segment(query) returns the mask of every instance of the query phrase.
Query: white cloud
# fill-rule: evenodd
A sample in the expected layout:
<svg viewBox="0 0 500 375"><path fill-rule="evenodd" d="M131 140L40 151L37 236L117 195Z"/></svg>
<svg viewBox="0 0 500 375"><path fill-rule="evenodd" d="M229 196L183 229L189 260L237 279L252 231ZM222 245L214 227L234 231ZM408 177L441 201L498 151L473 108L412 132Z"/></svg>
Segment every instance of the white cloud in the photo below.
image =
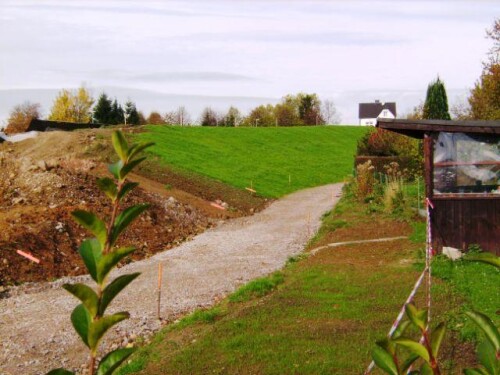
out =
<svg viewBox="0 0 500 375"><path fill-rule="evenodd" d="M403 92L418 92L423 97L428 82L440 74L449 89L465 91L478 77L489 46L484 30L492 24L494 16L500 14L500 4L493 1L276 1L126 1L0 0L2 11L0 26L1 72L0 89L77 87L83 81L94 87L118 86L177 95L279 97L285 94L300 91L313 91L324 97L337 98L346 121L355 122L357 114L356 105L342 99L342 92L351 101L361 98L348 93L389 92L396 96L391 100L404 100ZM11 108L0 108L0 114Z"/></svg>

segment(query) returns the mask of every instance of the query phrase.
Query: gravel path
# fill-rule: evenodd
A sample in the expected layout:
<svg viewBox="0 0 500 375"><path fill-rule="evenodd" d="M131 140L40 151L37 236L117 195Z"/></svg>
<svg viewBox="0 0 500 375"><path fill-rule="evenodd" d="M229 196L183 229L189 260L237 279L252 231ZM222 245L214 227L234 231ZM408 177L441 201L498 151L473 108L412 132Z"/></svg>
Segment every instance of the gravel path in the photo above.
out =
<svg viewBox="0 0 500 375"><path fill-rule="evenodd" d="M132 318L122 323L104 343L108 346L130 342L139 336L148 336L160 328L160 324L156 318L157 276L158 263L162 262L164 271L162 302L162 318L170 319L199 307L210 306L248 281L281 268L289 257L300 253L309 239L319 227L322 214L333 207L341 191L341 184L335 184L305 190L289 195L274 203L267 209L253 216L233 220L220 225L171 250L158 254L151 258L131 264L116 271L114 275L140 271L141 275L113 303L109 311L129 310ZM11 297L0 301L0 374L41 374L54 367L76 368L86 361L86 349L74 332L68 317L78 301L59 287L66 279L51 283L28 285L12 290ZM88 277L80 277L75 279L87 281Z"/></svg>

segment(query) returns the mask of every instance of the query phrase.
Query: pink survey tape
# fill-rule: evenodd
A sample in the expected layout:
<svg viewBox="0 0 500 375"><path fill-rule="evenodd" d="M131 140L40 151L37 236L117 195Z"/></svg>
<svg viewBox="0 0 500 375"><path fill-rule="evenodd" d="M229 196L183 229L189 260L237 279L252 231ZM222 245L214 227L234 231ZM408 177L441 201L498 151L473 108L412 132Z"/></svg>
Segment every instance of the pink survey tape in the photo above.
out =
<svg viewBox="0 0 500 375"><path fill-rule="evenodd" d="M400 323L404 315L406 306L411 303L416 293L422 282L427 271L427 268L425 268L418 279L415 285L400 311L389 332L387 336L389 339L393 335ZM372 361L364 373L366 375L370 373L373 369L375 365L374 361Z"/></svg>
<svg viewBox="0 0 500 375"><path fill-rule="evenodd" d="M20 250L15 251L20 255L38 264L40 263L40 260L37 258L36 258L30 254Z"/></svg>
<svg viewBox="0 0 500 375"><path fill-rule="evenodd" d="M211 201L210 205L221 210L225 210L226 209L222 206L216 203L212 202Z"/></svg>

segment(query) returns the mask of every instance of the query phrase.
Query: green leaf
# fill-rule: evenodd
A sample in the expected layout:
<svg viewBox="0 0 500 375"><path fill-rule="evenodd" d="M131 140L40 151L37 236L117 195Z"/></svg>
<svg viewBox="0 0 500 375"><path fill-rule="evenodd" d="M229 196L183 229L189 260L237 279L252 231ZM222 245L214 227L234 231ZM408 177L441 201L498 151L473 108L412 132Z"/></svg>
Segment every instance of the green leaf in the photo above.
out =
<svg viewBox="0 0 500 375"><path fill-rule="evenodd" d="M156 144L153 142L148 142L146 143L134 144L129 150L128 161L130 161L138 154L142 151Z"/></svg>
<svg viewBox="0 0 500 375"><path fill-rule="evenodd" d="M60 368L52 370L45 375L75 375L75 373L64 369L63 368Z"/></svg>
<svg viewBox="0 0 500 375"><path fill-rule="evenodd" d="M396 350L396 348L393 342L390 340L386 338L384 338L384 339L376 341L376 344L392 355L394 355Z"/></svg>
<svg viewBox="0 0 500 375"><path fill-rule="evenodd" d="M405 373L419 357L417 354L413 353L411 353L407 359L402 363L401 368L401 373Z"/></svg>
<svg viewBox="0 0 500 375"><path fill-rule="evenodd" d="M79 253L83 260L86 267L94 281L97 281L97 265L102 255L102 247L97 239L88 239L83 241L79 248Z"/></svg>
<svg viewBox="0 0 500 375"><path fill-rule="evenodd" d="M131 282L141 274L139 273L135 273L131 274L123 275L118 277L109 284L103 291L101 299L101 303L99 307L99 311L100 315L103 315L107 307L116 296Z"/></svg>
<svg viewBox="0 0 500 375"><path fill-rule="evenodd" d="M120 173L120 179L122 180L139 164L146 159L146 157L142 157L142 158L137 159L129 162L122 167Z"/></svg>
<svg viewBox="0 0 500 375"><path fill-rule="evenodd" d="M101 191L102 191L114 202L117 197L117 187L114 181L110 178L105 177L107 178L101 178L97 179L97 185Z"/></svg>
<svg viewBox="0 0 500 375"><path fill-rule="evenodd" d="M500 351L500 334L498 328L494 324L490 318L484 314L476 311L469 311L464 313L473 320L479 327L483 332L488 340L492 345L496 352Z"/></svg>
<svg viewBox="0 0 500 375"><path fill-rule="evenodd" d="M124 184L121 190L118 194L118 199L120 200L130 191L139 185L139 183L133 182L129 182L125 184Z"/></svg>
<svg viewBox="0 0 500 375"><path fill-rule="evenodd" d="M496 267L496 268L500 268L500 257L488 252L483 252L485 253L481 253L473 255L466 255L463 259L467 261L473 261L480 262L492 265Z"/></svg>
<svg viewBox="0 0 500 375"><path fill-rule="evenodd" d="M405 308L406 314L412 323L422 330L422 331L426 329L425 328L427 323L427 311L425 310L419 310L412 304L407 304Z"/></svg>
<svg viewBox="0 0 500 375"><path fill-rule="evenodd" d="M412 352L416 354L427 362L429 362L430 359L429 354L426 349L423 345L417 342L410 339L404 338L399 338L392 340L397 344L403 346L407 348Z"/></svg>
<svg viewBox="0 0 500 375"><path fill-rule="evenodd" d="M121 348L113 351L109 353L100 361L97 372L97 375L112 375L114 371L119 367L121 363L127 359L135 350L134 348Z"/></svg>
<svg viewBox="0 0 500 375"><path fill-rule="evenodd" d="M112 315L105 316L91 323L89 329L88 340L89 346L93 353L97 352L98 345L101 339L104 335L111 327L124 320L130 317L128 312L120 312Z"/></svg>
<svg viewBox="0 0 500 375"><path fill-rule="evenodd" d="M79 304L73 311L71 315L71 321L73 326L75 330L81 338L85 345L90 348L89 343L89 328L91 324L91 317L86 309L83 304Z"/></svg>
<svg viewBox="0 0 500 375"><path fill-rule="evenodd" d="M126 229L129 224L134 220L150 206L147 204L139 204L141 205L136 205L129 207L119 214L114 223L113 228L111 232L110 244L113 245L116 241L122 231Z"/></svg>
<svg viewBox="0 0 500 375"><path fill-rule="evenodd" d="M376 365L387 373L393 375L398 375L397 366L394 361L392 355L380 346L376 345L372 350L372 358Z"/></svg>
<svg viewBox="0 0 500 375"><path fill-rule="evenodd" d="M485 340L478 346L477 351L477 356L481 364L482 364L489 374L496 375L500 374L500 361L496 357L496 353L492 345L489 341Z"/></svg>
<svg viewBox="0 0 500 375"><path fill-rule="evenodd" d="M123 164L122 160L120 160L115 163L111 164L108 164L108 169L111 174L118 180L120 180L120 173L123 166Z"/></svg>
<svg viewBox="0 0 500 375"><path fill-rule="evenodd" d="M112 143L115 150L118 155L123 162L125 163L128 157L128 145L126 140L122 132L120 131L114 131L112 135Z"/></svg>
<svg viewBox="0 0 500 375"><path fill-rule="evenodd" d="M432 353L435 358L439 357L438 356L440 346L446 330L445 324L442 321L434 330L431 335L431 343Z"/></svg>
<svg viewBox="0 0 500 375"><path fill-rule="evenodd" d="M79 283L77 284L64 284L63 288L80 300L87 310L92 317L96 316L98 312L99 303L99 299L97 295L92 288L84 284Z"/></svg>
<svg viewBox="0 0 500 375"><path fill-rule="evenodd" d="M433 375L433 371L429 364L427 363L423 363L420 369L420 375Z"/></svg>
<svg viewBox="0 0 500 375"><path fill-rule="evenodd" d="M97 217L94 213L82 210L74 210L71 214L76 222L92 232L99 241L102 247L104 247L106 240L107 233L105 223Z"/></svg>
<svg viewBox="0 0 500 375"><path fill-rule="evenodd" d="M404 334L411 323L410 321L405 320L404 322L400 323L396 330L394 332L392 336L393 339L400 337Z"/></svg>
<svg viewBox="0 0 500 375"><path fill-rule="evenodd" d="M119 263L119 261L129 254L136 250L134 247L125 247L116 249L108 253L102 257L97 265L97 283L102 284L105 280L110 271Z"/></svg>
<svg viewBox="0 0 500 375"><path fill-rule="evenodd" d="M484 369L480 368L476 368L474 369L465 369L464 371L464 375L490 375L492 374L488 374Z"/></svg>

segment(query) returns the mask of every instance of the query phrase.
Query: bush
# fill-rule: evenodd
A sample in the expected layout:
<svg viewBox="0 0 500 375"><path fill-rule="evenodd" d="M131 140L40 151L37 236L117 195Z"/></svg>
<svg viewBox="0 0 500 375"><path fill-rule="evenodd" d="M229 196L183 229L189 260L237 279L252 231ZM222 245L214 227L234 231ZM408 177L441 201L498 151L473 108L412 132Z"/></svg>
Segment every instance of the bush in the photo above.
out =
<svg viewBox="0 0 500 375"><path fill-rule="evenodd" d="M423 150L421 141L389 131L378 128L375 128L368 132L358 141L357 148L357 156L375 156L388 157L393 156L405 159L405 165L407 165L409 172L411 176L421 175L423 171Z"/></svg>

